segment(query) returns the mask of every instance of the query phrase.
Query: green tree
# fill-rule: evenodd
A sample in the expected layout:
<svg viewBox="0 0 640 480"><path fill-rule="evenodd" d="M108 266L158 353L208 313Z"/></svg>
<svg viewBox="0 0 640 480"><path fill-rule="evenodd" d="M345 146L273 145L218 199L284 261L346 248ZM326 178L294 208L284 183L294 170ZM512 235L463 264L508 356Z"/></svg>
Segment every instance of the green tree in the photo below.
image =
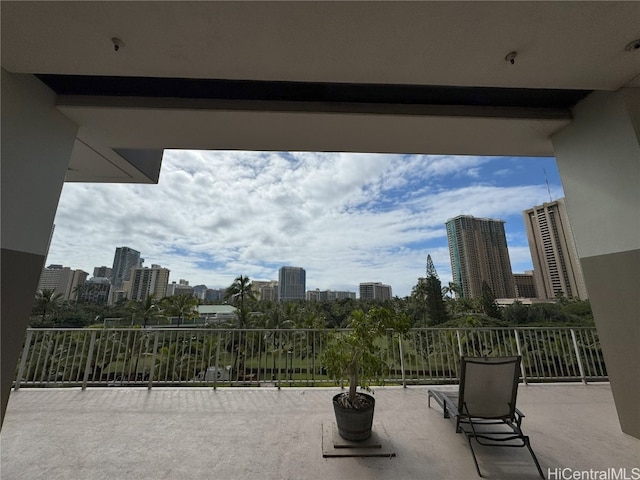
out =
<svg viewBox="0 0 640 480"><path fill-rule="evenodd" d="M173 381L182 381L197 378L201 374L200 379L206 378L206 372L215 357L217 341L215 335L199 335L189 331L174 330L164 337L165 341L158 350L157 371L167 373Z"/></svg>
<svg viewBox="0 0 640 480"><path fill-rule="evenodd" d="M529 315L529 310L527 306L523 305L520 301L516 300L510 305L505 308L502 313L502 318L509 323L513 325L522 325L527 323Z"/></svg>
<svg viewBox="0 0 640 480"><path fill-rule="evenodd" d="M358 386L365 389L369 388L373 381L380 379L387 368L384 358L380 354L381 348L377 340L387 334L388 329L392 329L399 333L405 334L410 327L411 322L408 316L394 312L387 308L381 307L373 307L366 314L361 310L352 311L348 325L349 331L334 337L322 354L322 362L326 367L329 375L337 381L348 381L349 387L347 398L350 405L356 405L356 390Z"/></svg>
<svg viewBox="0 0 640 480"><path fill-rule="evenodd" d="M162 316L162 310L158 301L153 294L147 295L143 301L131 301L129 304L129 309L132 315L134 324L136 320L142 320L143 327L146 328L149 322Z"/></svg>
<svg viewBox="0 0 640 480"><path fill-rule="evenodd" d="M457 283L453 282L449 282L447 286L443 287L442 288L442 294L443 296L447 296L450 298L457 298L459 295L460 289Z"/></svg>
<svg viewBox="0 0 640 480"><path fill-rule="evenodd" d="M187 294L180 295L175 295L163 298L162 303L164 307L165 314L178 317L179 321L178 326L182 325L186 319L190 319L197 315L196 308L198 304L198 299L191 295Z"/></svg>
<svg viewBox="0 0 640 480"><path fill-rule="evenodd" d="M275 380L276 362L276 354L286 347L289 341L289 337L288 332L282 330L292 329L296 326L294 321L286 317L281 304L277 302L268 302L266 311L260 318L259 326L268 330L264 336L264 342L271 345L272 367L272 380Z"/></svg>
<svg viewBox="0 0 640 480"><path fill-rule="evenodd" d="M63 302L60 306L55 308L55 316L48 321L52 326L64 328L82 328L92 323L95 319L95 315L85 308L85 305L67 302Z"/></svg>
<svg viewBox="0 0 640 480"><path fill-rule="evenodd" d="M53 313L63 305L63 295L60 293L56 293L54 289L42 289L36 293L34 312L37 314L41 315L41 323L46 323L47 314Z"/></svg>
<svg viewBox="0 0 640 480"><path fill-rule="evenodd" d="M447 309L443 297L443 289L434 264L430 255L428 254L426 264L426 278L421 278L416 286L412 291L412 295L417 303L419 312L428 317L427 325L437 325L447 321L448 317Z"/></svg>
<svg viewBox="0 0 640 480"><path fill-rule="evenodd" d="M426 280L426 308L429 319L429 325L438 325L447 321L448 319L448 315L442 294L442 289L440 279L435 275L430 275Z"/></svg>
<svg viewBox="0 0 640 480"><path fill-rule="evenodd" d="M482 286L482 291L480 299L482 311L488 316L497 319L501 319L501 313L498 306L494 295L490 287L486 281L483 281Z"/></svg>
<svg viewBox="0 0 640 480"><path fill-rule="evenodd" d="M424 278L420 278L417 284L412 289L410 297L410 311L415 322L416 323L421 326L425 326L428 324L427 315L427 304L428 290L427 283Z"/></svg>
<svg viewBox="0 0 640 480"><path fill-rule="evenodd" d="M250 278L246 276L240 275L234 281L226 290L224 297L224 301L230 301L238 310L236 314L237 318L237 328L242 329L249 327L251 303L255 303L256 299ZM236 337L234 334L232 343L229 347L234 355L233 369L236 373L238 380L241 374L244 370L244 359L246 355L244 348L244 336L241 331Z"/></svg>
<svg viewBox="0 0 640 480"><path fill-rule="evenodd" d="M330 327L337 327L346 324L348 318L351 313L358 306L358 300L348 298L323 303L323 308L326 314L327 324Z"/></svg>
<svg viewBox="0 0 640 480"><path fill-rule="evenodd" d="M262 328L274 330L275 329L288 329L296 327L295 321L286 316L281 304L274 302L270 302L267 311L261 316L261 320L258 322L258 326Z"/></svg>
<svg viewBox="0 0 640 480"><path fill-rule="evenodd" d="M563 305L552 303L533 304L529 309L529 323L532 324L546 325L555 324L566 324L571 320L571 316L565 313Z"/></svg>
<svg viewBox="0 0 640 480"><path fill-rule="evenodd" d="M479 306L479 299L477 298L460 297L456 298L452 298L446 297L446 303L449 313L451 317L457 317L466 315L472 313L478 313L482 310Z"/></svg>
<svg viewBox="0 0 640 480"><path fill-rule="evenodd" d="M83 303L85 294L88 293L89 285L90 284L85 283L83 284L79 284L75 286L72 290L72 293L77 303Z"/></svg>
<svg viewBox="0 0 640 480"><path fill-rule="evenodd" d="M584 300L575 299L562 306L562 311L570 316L570 317L578 319L579 318L582 323L589 324L593 324L593 315L591 307L589 300Z"/></svg>
<svg viewBox="0 0 640 480"><path fill-rule="evenodd" d="M240 275L233 282L226 290L224 297L224 301L231 301L232 304L238 308L237 316L238 322L238 328L245 328L249 325L250 307L250 302L256 302L256 297L252 288L252 284L250 278L246 276Z"/></svg>
<svg viewBox="0 0 640 480"><path fill-rule="evenodd" d="M558 289L555 293L555 297L557 302L561 305L566 305L569 301L569 299L567 298L562 290Z"/></svg>

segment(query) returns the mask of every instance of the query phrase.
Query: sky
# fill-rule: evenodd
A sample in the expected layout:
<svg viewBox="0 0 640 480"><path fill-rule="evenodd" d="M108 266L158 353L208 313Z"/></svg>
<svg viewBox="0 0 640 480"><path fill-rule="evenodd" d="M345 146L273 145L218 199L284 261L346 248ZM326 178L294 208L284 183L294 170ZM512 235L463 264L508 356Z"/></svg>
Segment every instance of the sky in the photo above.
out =
<svg viewBox="0 0 640 480"><path fill-rule="evenodd" d="M58 264L92 273L95 266L112 266L116 247L127 246L140 251L146 267L156 263L170 270L170 282L185 279L192 285L204 284L211 288L227 288L239 274L255 280L277 280L281 265L305 268L307 289L357 291L361 282L380 282L391 286L395 297L409 295L418 278L425 275L426 256L430 254L444 286L451 280L451 268L444 222L456 216L467 215L504 220L513 273L533 269L522 214L524 210L564 196L554 158L282 152L202 151L165 150L158 185L75 183L65 183L55 219L55 227L46 264Z"/></svg>

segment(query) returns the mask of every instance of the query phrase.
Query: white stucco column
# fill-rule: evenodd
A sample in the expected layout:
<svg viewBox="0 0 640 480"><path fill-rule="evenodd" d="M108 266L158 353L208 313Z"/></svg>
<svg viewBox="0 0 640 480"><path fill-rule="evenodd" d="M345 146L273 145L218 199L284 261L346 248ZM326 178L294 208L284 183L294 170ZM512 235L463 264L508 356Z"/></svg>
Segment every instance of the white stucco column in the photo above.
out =
<svg viewBox="0 0 640 480"><path fill-rule="evenodd" d="M573 230L589 296L594 314L622 430L627 434L640 438L640 140L640 88L609 92L594 92L574 107L572 123L552 137L554 148L566 198L566 206Z"/></svg>
<svg viewBox="0 0 640 480"><path fill-rule="evenodd" d="M34 77L30 75L15 75L2 68L1 79L2 106L1 113L1 220L2 224L1 249L1 315L0 326L1 348L1 422L4 416L36 289L46 255L52 227L60 195L78 127L55 108L55 94Z"/></svg>

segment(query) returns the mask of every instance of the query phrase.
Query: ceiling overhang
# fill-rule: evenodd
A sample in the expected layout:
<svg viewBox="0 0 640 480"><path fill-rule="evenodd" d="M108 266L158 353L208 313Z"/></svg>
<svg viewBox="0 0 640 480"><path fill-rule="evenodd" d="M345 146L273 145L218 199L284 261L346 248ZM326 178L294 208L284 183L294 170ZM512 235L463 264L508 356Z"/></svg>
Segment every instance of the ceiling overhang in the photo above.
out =
<svg viewBox="0 0 640 480"><path fill-rule="evenodd" d="M533 156L553 156L550 136L571 122L571 109L590 92L640 86L638 53L624 48L639 35L640 2L143 2L2 2L2 65L8 72L35 75L57 94L57 108L79 126L67 181L156 181L163 149L302 150Z"/></svg>

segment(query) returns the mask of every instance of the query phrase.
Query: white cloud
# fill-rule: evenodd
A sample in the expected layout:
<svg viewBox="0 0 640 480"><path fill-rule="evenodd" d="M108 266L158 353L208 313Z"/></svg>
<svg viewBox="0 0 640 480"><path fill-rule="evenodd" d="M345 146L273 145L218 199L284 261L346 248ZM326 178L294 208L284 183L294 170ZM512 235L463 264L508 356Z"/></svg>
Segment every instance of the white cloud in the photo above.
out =
<svg viewBox="0 0 640 480"><path fill-rule="evenodd" d="M112 265L114 248L125 245L141 251L147 265L157 263L171 269L171 280L187 279L192 283L224 288L240 273L256 279L276 279L279 265L303 266L307 271L307 288L356 290L361 281L380 281L391 285L396 295L408 295L418 276L423 276L427 254L431 254L444 284L451 280L444 221L460 214L507 219L517 243L510 249L514 268L527 263L528 247L522 243L521 212L546 196L546 186L524 184L508 187L474 184L491 165L491 158L466 156L375 155L343 153L295 153L166 151L159 185L64 184L48 261L92 272L93 266Z"/></svg>

